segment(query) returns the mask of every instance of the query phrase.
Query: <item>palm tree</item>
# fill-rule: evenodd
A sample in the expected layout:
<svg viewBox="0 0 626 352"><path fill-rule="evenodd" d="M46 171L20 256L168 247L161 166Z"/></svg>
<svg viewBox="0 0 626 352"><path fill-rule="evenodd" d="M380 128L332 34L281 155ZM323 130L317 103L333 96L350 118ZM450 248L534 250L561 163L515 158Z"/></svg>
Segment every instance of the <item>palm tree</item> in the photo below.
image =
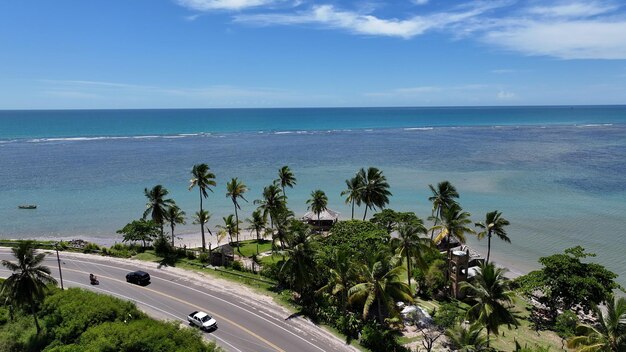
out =
<svg viewBox="0 0 626 352"><path fill-rule="evenodd" d="M363 169L360 170L357 177L361 178L363 185L361 188L361 200L366 206L363 218L365 221L367 213L367 210L376 208L383 209L389 202L389 196L391 196L391 192L389 190L389 185L386 180L386 178L383 174L382 171L374 167L369 167L367 172Z"/></svg>
<svg viewBox="0 0 626 352"><path fill-rule="evenodd" d="M403 268L399 262L398 265L392 265L387 257L380 257L376 259L370 259L368 264L362 264L357 268L358 274L358 283L348 290L348 302L351 304L363 304L363 319L366 319L370 312L371 307L375 304L377 308L377 320L382 323L385 317L383 312L390 315L397 315L396 301L409 302L413 301L409 286L401 279Z"/></svg>
<svg viewBox="0 0 626 352"><path fill-rule="evenodd" d="M499 326L504 324L518 326L518 322L512 311L512 304L515 293L509 289L509 283L504 276L506 269L498 268L492 263L481 264L479 272L476 275L471 283L467 282L461 282L461 289L465 291L468 298L472 299L475 303L471 306L467 312L467 317L470 321L479 323L487 329L487 345L489 348L489 340L491 332L498 334Z"/></svg>
<svg viewBox="0 0 626 352"><path fill-rule="evenodd" d="M504 227L510 225L509 221L502 217L501 218L502 213L495 210L486 214L486 220L480 223L476 223L474 225L484 230L477 234L478 239L480 240L486 236L487 236L488 240L488 253L486 259L486 263L489 263L491 244L492 233L494 234L499 238L507 243L511 242Z"/></svg>
<svg viewBox="0 0 626 352"><path fill-rule="evenodd" d="M443 181L437 184L437 188L433 187L433 185L428 185L433 195L429 197L429 201L433 204L432 212L431 214L434 219L434 225L438 225L441 219L441 213L443 208L448 208L457 201L454 200L459 198L459 195L455 187L448 181ZM434 229L431 232L431 241L434 236Z"/></svg>
<svg viewBox="0 0 626 352"><path fill-rule="evenodd" d="M224 225L218 225L217 227L227 232L229 236L231 245L233 242L233 234L236 234L236 232L238 228L238 224L237 224L233 214L229 214L228 216L224 217L223 218Z"/></svg>
<svg viewBox="0 0 626 352"><path fill-rule="evenodd" d="M483 328L478 324L471 324L468 328L458 325L446 330L446 335L455 351L462 352L475 352L487 350L488 340L482 333Z"/></svg>
<svg viewBox="0 0 626 352"><path fill-rule="evenodd" d="M316 291L317 295L323 292L330 292L331 295L335 296L339 296L339 300L343 311L345 312L348 298L347 294L349 285L354 276L354 265L352 262L348 251L344 249L333 250L332 258L333 256L333 266L329 269L330 275L328 282L322 287Z"/></svg>
<svg viewBox="0 0 626 352"><path fill-rule="evenodd" d="M209 166L204 163L200 164L195 164L192 168L192 172L191 170L192 177L190 181L189 190L197 186L199 190L200 200L200 214L203 210L203 198L207 198L208 196L207 190L213 192L212 187L216 187L215 176L210 170ZM204 229L204 224L201 225L202 245L202 250L206 252L206 243Z"/></svg>
<svg viewBox="0 0 626 352"><path fill-rule="evenodd" d="M284 250L286 248L285 244L289 242L290 238L290 234L289 227L295 214L284 205L283 205L274 211L274 224L276 228L276 232L272 239L273 243L277 238L281 245L281 250Z"/></svg>
<svg viewBox="0 0 626 352"><path fill-rule="evenodd" d="M194 213L194 219L193 224L195 225L199 225L209 231L210 235L212 235L211 231L210 230L207 225L210 220L212 215L209 211L205 210L201 210L203 211L198 211Z"/></svg>
<svg viewBox="0 0 626 352"><path fill-rule="evenodd" d="M363 178L361 177L361 173L357 173L354 177L345 181L346 183L347 189L341 192L341 196L346 196L345 203L347 204L351 204L351 219L354 220L354 212L355 204L359 206L361 205L361 197L363 185Z"/></svg>
<svg viewBox="0 0 626 352"><path fill-rule="evenodd" d="M398 228L398 237L392 239L392 246L397 249L397 254L402 257L405 257L407 268L407 278L408 286L411 287L411 258L415 258L418 266L422 268L427 267L422 255L424 250L429 244L430 241L426 238L420 238L419 234L426 234L427 230L424 226L423 221L419 218L409 223L402 223Z"/></svg>
<svg viewBox="0 0 626 352"><path fill-rule="evenodd" d="M321 228L320 219L320 215L323 211L327 210L328 201L327 197L323 191L318 189L311 193L311 198L305 202L309 206L306 208L310 210L317 215L317 220L318 230L322 229Z"/></svg>
<svg viewBox="0 0 626 352"><path fill-rule="evenodd" d="M36 254L33 241L23 241L18 244L18 246L11 249L14 256L17 260L17 264L7 260L2 260L2 265L13 272L2 284L2 294L6 294L8 300L20 306L29 307L32 313L35 323L37 334L39 334L41 329L36 314L36 304L43 299L48 284L56 284L57 282L51 275L51 271L48 267L41 265L46 255L45 253Z"/></svg>
<svg viewBox="0 0 626 352"><path fill-rule="evenodd" d="M311 241L312 236L309 227L297 220L292 220L289 225L289 229L292 235L289 239L289 248L285 250L287 256L281 268L281 272L285 272L289 277L290 283L293 289L299 293L304 302L308 302L309 295L308 295L312 280L315 273L315 252L312 246Z"/></svg>
<svg viewBox="0 0 626 352"><path fill-rule="evenodd" d="M294 185L296 185L296 179L293 173L289 167L288 166L284 166L278 170L278 180L282 188L283 196L284 194L286 198L285 187L293 188Z"/></svg>
<svg viewBox="0 0 626 352"><path fill-rule="evenodd" d="M152 220L158 225L160 226L160 232L162 238L164 234L163 229L164 223L167 218L167 209L175 203L172 199L164 199L169 194L168 190L161 185L156 185L151 189L145 188L144 193L147 199L146 209L143 215L143 219L146 219L149 214Z"/></svg>
<svg viewBox="0 0 626 352"><path fill-rule="evenodd" d="M446 276L447 280L449 280L451 256L451 243L453 239L455 239L464 244L466 241L465 234L468 233L472 234L475 232L467 226L472 221L469 219L470 213L462 211L461 207L457 203L453 203L448 207L442 209L441 220L441 224L434 226L433 229L440 231L434 241L435 243L439 243L445 239L447 242L447 248L448 268Z"/></svg>
<svg viewBox="0 0 626 352"><path fill-rule="evenodd" d="M576 351L581 352L611 352L626 351L626 299L623 297L616 299L612 296L606 300L606 314L603 314L602 310L595 306L592 309L598 321L595 326L584 324L577 326L577 336L569 339L567 344L569 348L577 348Z"/></svg>
<svg viewBox="0 0 626 352"><path fill-rule="evenodd" d="M239 246L239 222L237 209L241 209L238 199L240 198L247 202L243 195L248 189L246 185L237 178L232 178L230 182L227 183L227 190L226 197L230 197L233 203L235 210L235 220L236 230L235 232L237 237L236 239L238 252L241 254Z"/></svg>
<svg viewBox="0 0 626 352"><path fill-rule="evenodd" d="M261 211L258 209L252 212L252 218L246 219L246 221L251 225L247 229L251 231L256 231L257 249L257 255L259 254L259 250L260 232L265 228L266 224L266 219L263 215Z"/></svg>
<svg viewBox="0 0 626 352"><path fill-rule="evenodd" d="M264 216L269 216L270 220L270 228L273 229L275 215L280 208L285 207L285 198L280 189L276 183L273 183L263 188L263 199L253 201L255 205L256 203L262 211Z"/></svg>
<svg viewBox="0 0 626 352"><path fill-rule="evenodd" d="M176 224L186 224L185 217L186 213L179 208L175 204L167 209L166 217L170 223L171 231L171 242L173 248L175 244L175 238L174 232Z"/></svg>

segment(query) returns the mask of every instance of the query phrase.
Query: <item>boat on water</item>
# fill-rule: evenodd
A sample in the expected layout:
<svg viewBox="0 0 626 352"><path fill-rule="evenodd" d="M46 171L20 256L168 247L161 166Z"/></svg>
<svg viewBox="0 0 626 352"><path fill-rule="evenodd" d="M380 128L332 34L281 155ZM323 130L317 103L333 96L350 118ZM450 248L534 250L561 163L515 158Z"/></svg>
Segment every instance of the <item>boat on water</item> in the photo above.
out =
<svg viewBox="0 0 626 352"><path fill-rule="evenodd" d="M36 209L37 207L37 205L18 205L18 208L21 209Z"/></svg>

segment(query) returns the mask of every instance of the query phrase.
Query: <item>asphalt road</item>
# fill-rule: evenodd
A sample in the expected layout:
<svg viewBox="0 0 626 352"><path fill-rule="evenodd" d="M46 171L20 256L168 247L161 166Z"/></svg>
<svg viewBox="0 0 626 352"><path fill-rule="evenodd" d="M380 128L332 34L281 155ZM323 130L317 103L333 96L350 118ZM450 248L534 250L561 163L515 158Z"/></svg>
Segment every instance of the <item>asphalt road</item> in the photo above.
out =
<svg viewBox="0 0 626 352"><path fill-rule="evenodd" d="M139 308L155 318L186 323L188 314L196 310L206 311L218 321L218 329L204 335L208 340L215 340L224 350L244 352L279 351L289 352L354 351L352 347L346 346L343 342L326 331L299 317L291 317L285 309L254 294L249 294L249 290L224 287L212 287L211 278L193 274L187 275L175 269L158 268L156 263L139 262L60 252L62 264L63 280L65 287L80 287L135 302ZM125 274L138 269L146 271L151 275L151 283L146 286L139 286L125 282ZM55 278L59 279L56 255L51 251L44 264L50 267ZM15 261L9 248L0 248L0 259ZM96 275L101 283L96 286L89 285L89 273ZM0 271L0 277L7 277L12 273L2 267Z"/></svg>

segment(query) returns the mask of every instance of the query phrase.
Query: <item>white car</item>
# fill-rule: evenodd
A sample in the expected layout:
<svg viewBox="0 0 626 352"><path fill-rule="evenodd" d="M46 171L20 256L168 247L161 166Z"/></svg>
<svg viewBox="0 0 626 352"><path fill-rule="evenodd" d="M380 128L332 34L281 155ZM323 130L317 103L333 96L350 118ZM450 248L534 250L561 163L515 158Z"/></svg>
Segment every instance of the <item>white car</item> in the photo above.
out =
<svg viewBox="0 0 626 352"><path fill-rule="evenodd" d="M188 315L188 319L189 323L198 327L206 331L213 330L217 329L217 321L213 318L207 313L200 311L195 311Z"/></svg>

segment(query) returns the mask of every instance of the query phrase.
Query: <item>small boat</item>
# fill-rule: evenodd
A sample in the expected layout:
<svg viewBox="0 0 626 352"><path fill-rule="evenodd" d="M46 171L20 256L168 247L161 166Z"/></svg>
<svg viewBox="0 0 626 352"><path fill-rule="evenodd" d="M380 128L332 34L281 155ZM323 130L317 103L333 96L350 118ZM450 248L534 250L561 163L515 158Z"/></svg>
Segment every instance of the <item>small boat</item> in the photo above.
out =
<svg viewBox="0 0 626 352"><path fill-rule="evenodd" d="M37 205L18 205L18 208L21 209L36 209L37 207Z"/></svg>

